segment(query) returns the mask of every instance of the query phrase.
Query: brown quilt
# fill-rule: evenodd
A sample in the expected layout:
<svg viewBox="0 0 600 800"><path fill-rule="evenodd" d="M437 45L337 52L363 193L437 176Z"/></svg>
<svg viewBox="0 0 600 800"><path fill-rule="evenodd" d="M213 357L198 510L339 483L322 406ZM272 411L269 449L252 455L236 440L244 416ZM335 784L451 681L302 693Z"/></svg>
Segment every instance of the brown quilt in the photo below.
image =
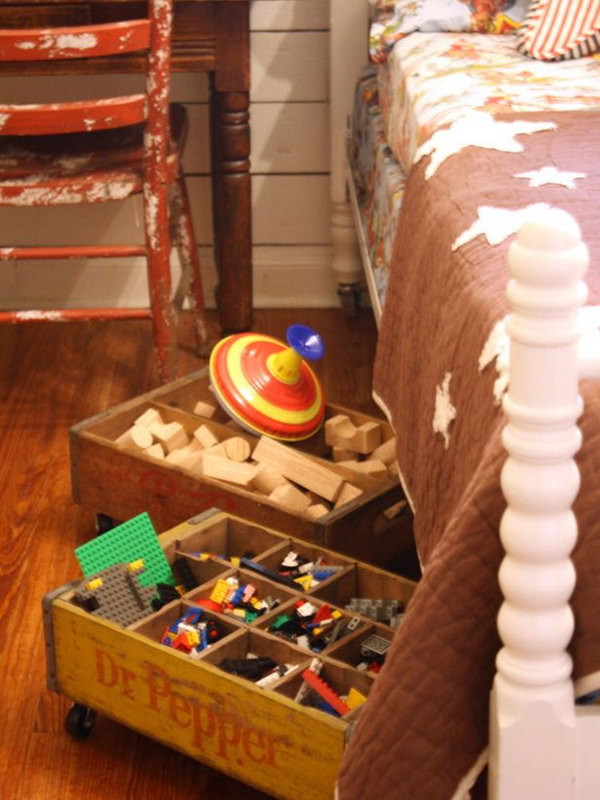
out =
<svg viewBox="0 0 600 800"><path fill-rule="evenodd" d="M498 115L500 120L554 121L557 129L516 136L524 152L510 153L470 146L447 159L428 181L423 176L430 157L423 158L410 172L395 244L395 253L377 353L374 388L389 410L397 432L398 460L415 507L415 534L425 573L350 741L341 769L338 788L340 800L402 800L449 800L463 796L487 747L489 694L499 642L494 625L501 597L496 578L502 553L497 532L505 504L499 488L499 472L505 457L499 436L503 423L501 410L493 401L494 365L479 371L478 360L493 325L508 312L504 294L507 280L506 253L513 236L493 247L482 234L452 253L451 244L475 221L480 205L514 209L543 201L570 211L579 222L591 255L589 304L600 304L600 111ZM575 507L581 533L573 556L579 580L572 601L577 622L572 648L576 678L593 676L585 688L600 688L600 529L598 477L600 472L600 383L581 384L586 408L583 419L584 445L577 459L582 472L582 488ZM458 413L449 429L448 449L432 427L436 390L447 372L451 373L450 398ZM562 171L586 174L571 188L551 183L534 188L514 175L553 164Z"/></svg>

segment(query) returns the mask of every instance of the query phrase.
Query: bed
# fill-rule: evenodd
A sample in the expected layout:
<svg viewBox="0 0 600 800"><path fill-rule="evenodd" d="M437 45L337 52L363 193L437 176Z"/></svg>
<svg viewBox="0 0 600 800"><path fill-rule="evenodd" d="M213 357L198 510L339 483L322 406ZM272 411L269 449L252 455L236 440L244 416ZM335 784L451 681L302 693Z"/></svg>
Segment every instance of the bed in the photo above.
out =
<svg viewBox="0 0 600 800"><path fill-rule="evenodd" d="M365 68L368 18L366 0L331 0L332 261L345 305L354 307L364 273L380 332L374 370L374 396L395 426L399 466L405 491L415 513L415 534L424 575L351 740L338 780L339 800L410 796L423 800L461 800L470 796L509 800L591 800L600 797L600 708L596 705L600 690L600 530L599 518L600 354L598 338L600 295L600 60L593 56L546 64L518 53L512 36L415 31L397 41L377 69ZM589 252L586 296L581 287Z"/></svg>

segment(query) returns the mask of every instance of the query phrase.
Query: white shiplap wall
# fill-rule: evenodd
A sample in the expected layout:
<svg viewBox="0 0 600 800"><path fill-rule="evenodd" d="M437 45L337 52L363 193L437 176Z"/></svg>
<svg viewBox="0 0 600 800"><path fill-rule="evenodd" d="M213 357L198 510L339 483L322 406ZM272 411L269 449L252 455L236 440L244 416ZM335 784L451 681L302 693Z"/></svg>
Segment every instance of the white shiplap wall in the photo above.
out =
<svg viewBox="0 0 600 800"><path fill-rule="evenodd" d="M329 201L328 64L328 0L253 0L251 7L251 75L252 174L255 305L261 307L337 306L336 287L330 268ZM143 262L118 260L113 263L100 261L5 264L0 272L0 296L4 307L21 308L61 306L143 305L148 302ZM108 241L125 243L141 239L140 209L138 200L84 207L40 209L0 209L0 245ZM208 90L205 75L173 75L172 99L187 105L191 123L185 166L201 251L208 300L215 278L212 251L208 134ZM5 102L54 98L57 80L0 79L0 94ZM60 99L81 97L82 78L60 78ZM122 91L127 92L140 79L135 76L117 76Z"/></svg>

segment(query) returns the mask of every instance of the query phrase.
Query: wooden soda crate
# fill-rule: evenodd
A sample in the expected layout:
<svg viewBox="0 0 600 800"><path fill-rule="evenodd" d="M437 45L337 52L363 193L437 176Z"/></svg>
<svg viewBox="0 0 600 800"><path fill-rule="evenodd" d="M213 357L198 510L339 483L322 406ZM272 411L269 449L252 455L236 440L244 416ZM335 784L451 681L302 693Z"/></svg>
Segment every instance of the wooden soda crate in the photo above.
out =
<svg viewBox="0 0 600 800"><path fill-rule="evenodd" d="M133 451L117 441L146 410L156 409L165 423L180 422L189 437L202 423L221 442L237 437L248 442L252 452L260 438L241 430L218 406L210 390L208 370L203 369L124 403L74 426L70 432L73 499L97 513L122 521L148 510L157 530L163 531L207 508L216 507L299 537L383 566L412 544L412 520L408 506L390 521L387 511L405 501L397 476L392 473L376 478L333 462L332 448L326 445L323 430L304 442L283 445L292 453L300 451L312 459L316 470L327 467L327 471L359 489L361 494L344 502L331 503L321 516L310 519L306 512L283 506L255 489L199 474L184 466L153 458L141 450ZM380 425L383 441L392 440L393 432L388 422L329 403L326 408L326 419L345 413L356 426L375 422ZM218 407L211 418L200 417L193 411L199 401Z"/></svg>
<svg viewBox="0 0 600 800"><path fill-rule="evenodd" d="M159 642L164 630L205 594L219 577L230 575L239 567L235 557L250 550L255 563L271 569L291 550L337 567L335 574L307 590L293 590L250 572L248 580L264 582L262 588L274 596L284 588L281 608L293 601L326 602L354 618L352 629L317 655L322 662L321 677L331 689L344 697L352 688L367 698L377 676L358 668L360 644L373 634L391 642L394 629L345 608L358 591L369 591L370 597L409 603L416 585L412 581L220 511L210 510L161 534L158 539L169 562L181 557L193 564L208 564L205 554L210 552L213 571L197 573L197 580L206 582L127 628L89 613L73 602L75 582L48 594L43 602L49 687L75 701L83 710L92 709L282 800L330 800L347 739L361 711L360 706L338 717L297 701L303 673L316 653L269 632L269 614L247 624L227 614L202 612L220 620L225 635L194 659ZM242 658L246 655L267 656L291 668L266 689L218 667L223 658Z"/></svg>

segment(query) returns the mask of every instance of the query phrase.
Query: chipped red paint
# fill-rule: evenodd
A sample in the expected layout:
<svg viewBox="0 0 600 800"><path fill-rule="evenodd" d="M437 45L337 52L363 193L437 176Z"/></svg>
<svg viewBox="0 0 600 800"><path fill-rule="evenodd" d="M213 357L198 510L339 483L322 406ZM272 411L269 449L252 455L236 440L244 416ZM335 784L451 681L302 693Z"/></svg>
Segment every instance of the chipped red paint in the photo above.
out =
<svg viewBox="0 0 600 800"><path fill-rule="evenodd" d="M120 22L90 26L79 26L31 30L6 30L0 36L0 61L33 61L77 59L143 51L150 47L150 22L146 20L134 20L130 22Z"/></svg>
<svg viewBox="0 0 600 800"><path fill-rule="evenodd" d="M193 232L189 204L179 163L186 126L174 111L172 128L170 124L169 89L172 0L149 0L148 19L67 28L0 31L0 61L33 61L92 57L147 51L146 94L72 103L49 103L21 106L0 104L0 205L29 206L106 202L142 193L144 206L145 246L88 246L21 248L4 247L0 251L0 260L127 257L146 256L151 310L108 309L8 311L0 313L0 322L55 321L90 319L152 318L161 381L176 378L175 315L172 299L170 265L170 214L177 211L175 240L184 271L192 273L188 281L191 307L196 317L199 342L205 343L204 305L196 243ZM91 151L77 149L74 154L63 148L70 140L60 136L64 133L85 135L89 132L107 137L92 140ZM32 135L51 134L43 147L28 142ZM18 147L6 140L7 135L19 137ZM171 205L170 190L176 195Z"/></svg>
<svg viewBox="0 0 600 800"><path fill-rule="evenodd" d="M47 259L59 259L84 258L88 259L97 258L126 257L145 256L146 252L145 247L135 246L86 246L68 247L64 247L0 248L0 260L33 260L38 258Z"/></svg>
<svg viewBox="0 0 600 800"><path fill-rule="evenodd" d="M126 96L113 99L51 104L34 104L26 106L0 105L0 115L4 120L0 125L0 134L5 135L38 135L80 132L118 128L143 122L146 118L146 99L144 95Z"/></svg>
<svg viewBox="0 0 600 800"><path fill-rule="evenodd" d="M96 309L46 309L14 311L0 311L0 323L39 322L46 322L50 321L57 322L129 319L149 319L152 313L147 309L130 309L100 308Z"/></svg>

